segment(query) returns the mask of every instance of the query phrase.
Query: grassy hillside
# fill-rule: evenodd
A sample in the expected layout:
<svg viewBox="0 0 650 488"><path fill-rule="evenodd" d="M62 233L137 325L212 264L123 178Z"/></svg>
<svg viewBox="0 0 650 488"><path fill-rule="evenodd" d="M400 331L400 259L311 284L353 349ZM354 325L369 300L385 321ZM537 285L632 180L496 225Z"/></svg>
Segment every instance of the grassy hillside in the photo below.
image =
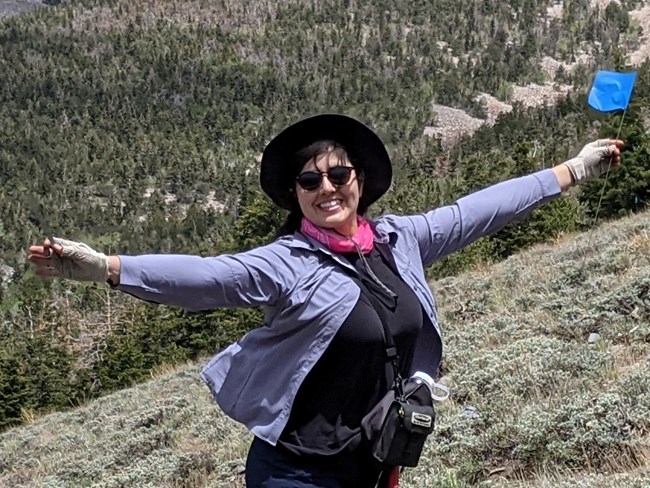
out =
<svg viewBox="0 0 650 488"><path fill-rule="evenodd" d="M443 381L452 386L452 398L439 406L439 421L419 468L405 472L405 488L486 486L506 488L650 487L650 211L635 216L603 225L594 231L565 237L552 244L540 245L491 267L431 283L438 298L446 340ZM243 465L249 437L242 428L223 417L196 376L201 365L190 364L172 371L158 371L150 382L98 399L73 411L27 419L31 423L0 434L0 487L241 487Z"/></svg>

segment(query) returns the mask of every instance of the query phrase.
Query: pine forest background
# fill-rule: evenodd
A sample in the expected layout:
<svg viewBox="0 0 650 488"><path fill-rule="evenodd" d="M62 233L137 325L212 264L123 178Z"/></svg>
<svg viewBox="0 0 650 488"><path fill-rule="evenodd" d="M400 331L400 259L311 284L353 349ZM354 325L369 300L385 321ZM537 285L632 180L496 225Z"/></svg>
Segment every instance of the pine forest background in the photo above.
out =
<svg viewBox="0 0 650 488"><path fill-rule="evenodd" d="M650 66L644 56L650 8L642 1L538 0L327 0L249 1L85 0L58 3L0 21L0 383L0 428L7 429L43 413L79 406L106 393L143 382L157 369L208 356L260 323L258 310L221 310L199 314L141 303L96 285L40 280L25 265L26 247L51 235L81 240L106 253L165 252L211 254L234 252L270 241L283 217L258 190L258 163L263 146L281 129L302 117L321 112L343 112L374 126L388 146L396 169L393 189L372 209L372 214L413 213L451 202L472 190L561 162L594 138L619 136L626 141L623 169L587 185L536 211L528 221L510 227L429 269L433 281L501 260L533 244L592 228L597 211L599 222L643 211L650 195L648 112ZM586 95L596 69L639 71L632 102L625 114L599 114L587 108ZM522 87L547 87L554 96L532 104L520 96ZM478 123L469 132L445 125L442 116L448 112Z"/></svg>

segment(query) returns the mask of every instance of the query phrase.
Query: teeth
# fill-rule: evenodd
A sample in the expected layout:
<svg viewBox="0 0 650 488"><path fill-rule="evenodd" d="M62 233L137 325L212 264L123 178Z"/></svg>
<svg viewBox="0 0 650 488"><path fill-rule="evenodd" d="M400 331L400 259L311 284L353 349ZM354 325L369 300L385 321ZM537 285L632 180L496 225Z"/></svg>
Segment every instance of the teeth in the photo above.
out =
<svg viewBox="0 0 650 488"><path fill-rule="evenodd" d="M334 200L330 201L324 202L318 205L320 207L324 209L330 209L335 207L339 205L339 201L337 200Z"/></svg>

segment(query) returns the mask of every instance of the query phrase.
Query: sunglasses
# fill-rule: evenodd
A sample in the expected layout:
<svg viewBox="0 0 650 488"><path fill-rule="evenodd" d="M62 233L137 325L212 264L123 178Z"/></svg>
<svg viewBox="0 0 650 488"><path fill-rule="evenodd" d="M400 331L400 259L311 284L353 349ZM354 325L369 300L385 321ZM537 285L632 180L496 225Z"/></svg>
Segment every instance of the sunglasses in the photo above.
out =
<svg viewBox="0 0 650 488"><path fill-rule="evenodd" d="M327 174L328 181L333 185L337 187L343 186L349 182L351 177L352 171L354 171L354 167L341 165L330 168L327 172L311 171L307 171L300 174L295 178L297 182L305 191L313 191L317 189L321 186L323 175Z"/></svg>

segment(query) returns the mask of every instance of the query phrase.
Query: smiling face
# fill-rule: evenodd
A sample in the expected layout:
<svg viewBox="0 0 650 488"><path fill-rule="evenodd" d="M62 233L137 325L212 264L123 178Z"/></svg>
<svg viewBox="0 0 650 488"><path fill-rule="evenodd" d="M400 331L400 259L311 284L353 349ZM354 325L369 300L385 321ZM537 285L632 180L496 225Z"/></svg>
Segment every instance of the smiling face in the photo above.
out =
<svg viewBox="0 0 650 488"><path fill-rule="evenodd" d="M334 230L339 233L348 236L353 236L357 230L357 210L362 193L363 185L356 171L352 171L349 179L345 184L335 185L326 174L330 169L339 166L354 167L342 150L336 150L331 146L328 151L323 152L308 160L301 170L299 175L306 172L319 172L322 176L320 184L315 190L307 190L296 183L295 190L299 205L304 216L314 224L321 227Z"/></svg>

